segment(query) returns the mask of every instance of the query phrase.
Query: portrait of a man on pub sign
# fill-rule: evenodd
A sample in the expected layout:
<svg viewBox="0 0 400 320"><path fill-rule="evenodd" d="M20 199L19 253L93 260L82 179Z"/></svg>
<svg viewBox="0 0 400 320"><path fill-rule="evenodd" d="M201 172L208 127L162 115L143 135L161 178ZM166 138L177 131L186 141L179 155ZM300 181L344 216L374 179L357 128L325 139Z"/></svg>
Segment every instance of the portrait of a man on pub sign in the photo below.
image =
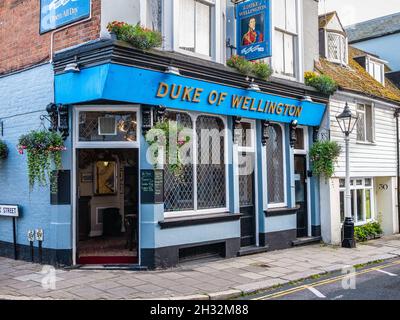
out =
<svg viewBox="0 0 400 320"><path fill-rule="evenodd" d="M261 42L264 40L264 15L262 14L258 14L242 20L241 25L242 45L245 46Z"/></svg>

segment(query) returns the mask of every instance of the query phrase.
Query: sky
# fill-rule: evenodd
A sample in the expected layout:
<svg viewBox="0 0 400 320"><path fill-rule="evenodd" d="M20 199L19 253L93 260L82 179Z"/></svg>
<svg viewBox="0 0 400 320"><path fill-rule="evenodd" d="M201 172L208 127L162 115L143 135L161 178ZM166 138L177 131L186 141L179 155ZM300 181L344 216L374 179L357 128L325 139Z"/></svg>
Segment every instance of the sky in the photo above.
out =
<svg viewBox="0 0 400 320"><path fill-rule="evenodd" d="M326 12L337 11L343 25L346 26L356 23L395 13L400 12L400 0L379 0L381 1L373 0L319 0L319 14L322 14Z"/></svg>

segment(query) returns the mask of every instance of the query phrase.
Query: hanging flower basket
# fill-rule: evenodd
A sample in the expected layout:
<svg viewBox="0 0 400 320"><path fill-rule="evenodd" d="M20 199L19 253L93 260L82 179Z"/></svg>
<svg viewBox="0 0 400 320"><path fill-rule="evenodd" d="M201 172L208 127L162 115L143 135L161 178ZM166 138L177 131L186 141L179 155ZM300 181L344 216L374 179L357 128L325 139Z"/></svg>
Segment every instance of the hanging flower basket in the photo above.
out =
<svg viewBox="0 0 400 320"><path fill-rule="evenodd" d="M143 27L139 24L135 25L131 25L124 22L114 21L108 24L107 27L108 31L112 34L119 40L125 41L129 43L135 47L144 50L148 50L152 48L159 47L162 45L162 36L160 32L154 31Z"/></svg>
<svg viewBox="0 0 400 320"><path fill-rule="evenodd" d="M182 174L184 167L181 154L182 149L186 144L190 142L191 138L190 136L183 133L184 127L180 125L175 121L169 120L165 120L163 121L157 122L147 134L145 138L150 147L157 148L154 155L157 159L159 155L158 153L160 149L164 151L163 158L163 162L167 164L169 172L176 176L180 176ZM171 140L176 142L176 146L171 146ZM154 167L157 168L159 164L158 162L154 163ZM172 164L170 161L172 158Z"/></svg>
<svg viewBox="0 0 400 320"><path fill-rule="evenodd" d="M327 179L331 178L334 173L334 165L340 155L341 151L341 146L337 142L333 141L319 141L314 143L309 152L310 158L313 164L313 173L316 175L323 176Z"/></svg>
<svg viewBox="0 0 400 320"><path fill-rule="evenodd" d="M0 160L3 160L7 158L8 156L8 148L6 144L6 143L1 140L0 141Z"/></svg>
<svg viewBox="0 0 400 320"><path fill-rule="evenodd" d="M26 135L22 135L19 139L18 148L18 152L21 154L27 153L29 183L30 191L32 191L36 183L41 186L48 186L50 181L51 190L52 194L57 192L57 179L51 175L53 170L57 171L62 169L61 156L61 152L65 150L62 137L59 133L46 131L42 130L43 131L32 131Z"/></svg>

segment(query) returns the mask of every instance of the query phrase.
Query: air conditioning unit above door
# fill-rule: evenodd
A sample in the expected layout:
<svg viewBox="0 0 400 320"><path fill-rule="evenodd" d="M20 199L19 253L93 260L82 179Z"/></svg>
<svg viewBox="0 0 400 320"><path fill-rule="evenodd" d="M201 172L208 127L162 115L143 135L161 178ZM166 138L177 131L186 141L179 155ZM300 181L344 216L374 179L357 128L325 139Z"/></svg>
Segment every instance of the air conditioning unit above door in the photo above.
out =
<svg viewBox="0 0 400 320"><path fill-rule="evenodd" d="M99 117L98 120L98 134L101 135L117 135L117 127L116 118L113 116L107 116L105 117Z"/></svg>

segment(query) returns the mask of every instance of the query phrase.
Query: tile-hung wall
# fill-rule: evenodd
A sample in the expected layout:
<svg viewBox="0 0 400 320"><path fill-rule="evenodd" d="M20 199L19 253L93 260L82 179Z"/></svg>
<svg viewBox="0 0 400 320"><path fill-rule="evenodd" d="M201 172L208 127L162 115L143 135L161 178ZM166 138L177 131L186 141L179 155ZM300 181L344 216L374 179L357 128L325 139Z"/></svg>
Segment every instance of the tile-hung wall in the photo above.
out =
<svg viewBox="0 0 400 320"><path fill-rule="evenodd" d="M17 220L17 242L20 246L19 257L29 259L29 255L27 235L28 230L42 228L44 232L44 261L55 263L56 256L54 250L59 250L59 262L64 263L70 262L71 254L71 205L50 206L50 188L35 187L33 191L29 193L27 169L27 157L18 153L16 148L20 135L43 127L39 118L41 114L47 114L45 110L48 103L54 100L53 95L53 70L51 64L44 64L23 72L17 73L0 78L0 95L1 99L0 118L3 123L3 134L0 138L7 143L9 150L9 155L7 159L0 162L0 204L17 204L21 207L22 215ZM12 255L12 221L8 218L0 218L0 255ZM63 167L67 170L71 168L71 143L69 138L65 143L68 151L63 152ZM50 124L46 121L42 124L46 127Z"/></svg>

